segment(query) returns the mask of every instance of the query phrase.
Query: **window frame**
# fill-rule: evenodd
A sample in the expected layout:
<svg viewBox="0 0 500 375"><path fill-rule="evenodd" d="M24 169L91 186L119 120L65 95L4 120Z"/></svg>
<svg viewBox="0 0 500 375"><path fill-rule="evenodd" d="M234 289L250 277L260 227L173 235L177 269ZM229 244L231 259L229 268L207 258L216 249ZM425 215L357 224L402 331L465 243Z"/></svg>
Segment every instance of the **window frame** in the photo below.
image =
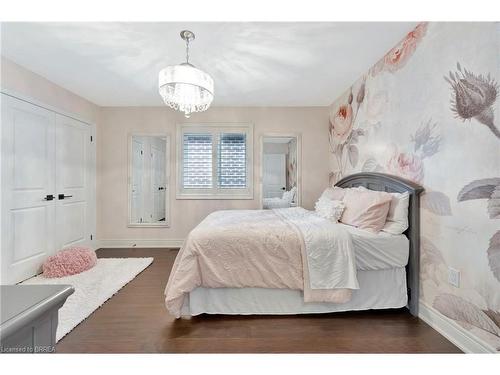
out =
<svg viewBox="0 0 500 375"><path fill-rule="evenodd" d="M223 200L227 199L234 200L245 200L254 199L253 188L254 183L253 178L253 150L254 146L253 139L254 125L249 123L183 123L177 125L177 155L176 162L177 180L176 199L202 199ZM213 187L197 189L183 187L183 160L184 133L208 133L212 134L212 177ZM221 133L244 133L246 136L246 154L247 188L221 188L217 186L218 182L217 153Z"/></svg>

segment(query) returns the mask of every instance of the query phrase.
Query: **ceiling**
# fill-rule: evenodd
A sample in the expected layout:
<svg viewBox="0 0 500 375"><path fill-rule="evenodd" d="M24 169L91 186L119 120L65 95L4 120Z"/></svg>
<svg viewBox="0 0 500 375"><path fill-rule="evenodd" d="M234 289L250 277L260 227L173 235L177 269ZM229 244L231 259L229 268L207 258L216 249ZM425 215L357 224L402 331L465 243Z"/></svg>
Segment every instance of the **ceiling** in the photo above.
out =
<svg viewBox="0 0 500 375"><path fill-rule="evenodd" d="M184 44L178 33L185 28L191 30L197 35L191 46L191 62L211 75L215 82L215 106L324 106L329 104L417 24L415 23L349 23L343 22L322 23L225 23L221 22L203 23L129 23L3 23L1 33L1 54L16 63L101 106L163 106L157 90L158 71L165 66L184 62Z"/></svg>

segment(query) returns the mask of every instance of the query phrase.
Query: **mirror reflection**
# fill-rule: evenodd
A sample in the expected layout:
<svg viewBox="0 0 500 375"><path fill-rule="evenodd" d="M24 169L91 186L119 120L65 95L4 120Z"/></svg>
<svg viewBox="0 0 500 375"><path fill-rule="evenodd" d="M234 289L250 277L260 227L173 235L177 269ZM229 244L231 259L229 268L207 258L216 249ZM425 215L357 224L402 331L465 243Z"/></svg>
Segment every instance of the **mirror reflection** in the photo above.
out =
<svg viewBox="0 0 500 375"><path fill-rule="evenodd" d="M166 164L167 146L166 137L156 136L132 135L130 141L130 177L129 181L130 199L130 225L152 225L167 226L167 211L166 207L167 199L167 185Z"/></svg>
<svg viewBox="0 0 500 375"><path fill-rule="evenodd" d="M262 159L262 192L263 200L262 205L264 209L293 207L298 205L298 192L297 183L298 179L297 156L297 137L288 137L274 136L272 137L264 137L262 148L263 152Z"/></svg>

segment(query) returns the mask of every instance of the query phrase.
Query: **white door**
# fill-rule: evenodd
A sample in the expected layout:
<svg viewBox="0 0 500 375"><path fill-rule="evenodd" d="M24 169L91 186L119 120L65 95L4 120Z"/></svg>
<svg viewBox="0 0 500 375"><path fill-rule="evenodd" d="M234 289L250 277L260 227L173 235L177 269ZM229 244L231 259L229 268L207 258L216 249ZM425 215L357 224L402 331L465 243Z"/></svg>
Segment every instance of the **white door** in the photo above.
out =
<svg viewBox="0 0 500 375"><path fill-rule="evenodd" d="M143 194L142 195L143 165L143 145L142 141L137 137L132 137L132 163L131 186L132 186L131 193L131 223L138 223L142 222L142 218L143 204L142 200Z"/></svg>
<svg viewBox="0 0 500 375"><path fill-rule="evenodd" d="M92 197L90 174L91 166L90 162L91 132L90 126L68 117L56 114L56 200L56 247L60 249L70 246L90 246L91 226L89 222Z"/></svg>
<svg viewBox="0 0 500 375"><path fill-rule="evenodd" d="M55 252L55 210L56 200L50 198L56 194L54 174L55 158L55 114L45 109L2 94L1 117L2 148L1 157L2 184L1 243L1 284L11 284L26 279L38 273L45 258Z"/></svg>
<svg viewBox="0 0 500 375"><path fill-rule="evenodd" d="M94 148L91 143L91 127L87 124L69 118L27 102L2 94L1 139L2 208L1 217L1 282L7 284L19 282L40 272L42 264L48 256L69 245L92 245L91 235L94 230L95 211L94 180Z"/></svg>
<svg viewBox="0 0 500 375"><path fill-rule="evenodd" d="M263 161L263 192L264 198L272 198L274 197L281 198L286 188L286 159L285 154L264 154Z"/></svg>

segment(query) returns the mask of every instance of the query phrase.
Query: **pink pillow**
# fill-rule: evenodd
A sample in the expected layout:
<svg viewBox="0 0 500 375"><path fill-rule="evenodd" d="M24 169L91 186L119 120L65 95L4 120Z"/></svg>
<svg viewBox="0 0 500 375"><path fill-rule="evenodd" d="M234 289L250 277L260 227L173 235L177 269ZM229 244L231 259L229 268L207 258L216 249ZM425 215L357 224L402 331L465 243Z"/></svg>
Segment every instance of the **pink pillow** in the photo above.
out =
<svg viewBox="0 0 500 375"><path fill-rule="evenodd" d="M368 190L352 189L347 189L343 201L345 205L345 209L340 220L343 223L350 225L375 233L377 233L384 227L389 210L392 197L389 193Z"/></svg>
<svg viewBox="0 0 500 375"><path fill-rule="evenodd" d="M94 250L84 247L71 247L61 251L50 257L45 261L42 267L43 271L43 276L50 278L62 277L77 274L90 269L96 265L97 257Z"/></svg>

